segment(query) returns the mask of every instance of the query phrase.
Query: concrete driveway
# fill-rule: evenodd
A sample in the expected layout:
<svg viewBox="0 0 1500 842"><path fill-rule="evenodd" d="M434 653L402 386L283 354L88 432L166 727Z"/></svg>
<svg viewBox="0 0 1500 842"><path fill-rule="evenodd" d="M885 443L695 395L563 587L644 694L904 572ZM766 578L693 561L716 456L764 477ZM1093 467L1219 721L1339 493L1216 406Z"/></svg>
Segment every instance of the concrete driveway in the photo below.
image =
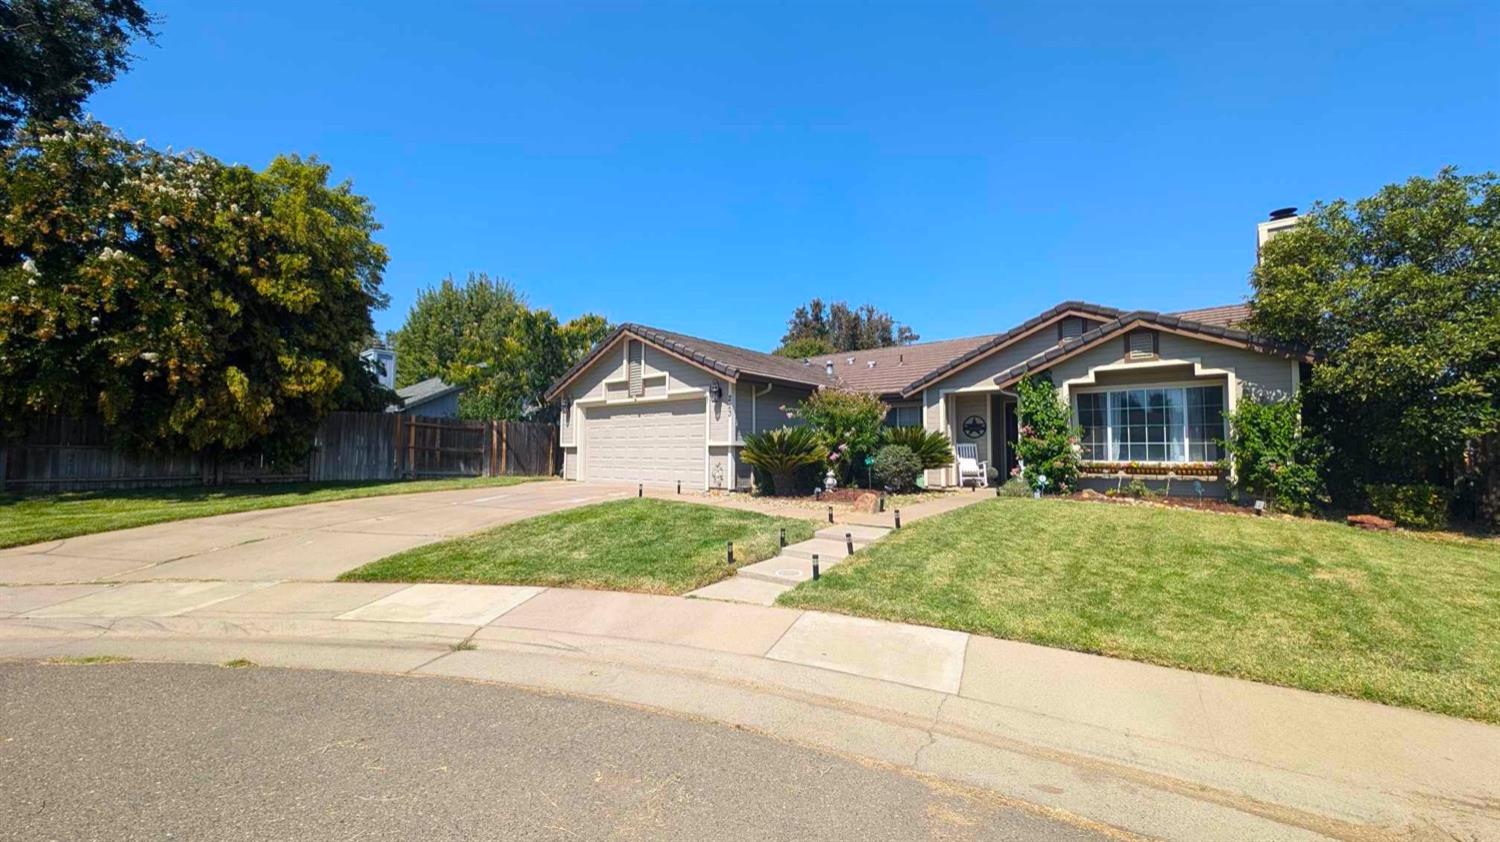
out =
<svg viewBox="0 0 1500 842"><path fill-rule="evenodd" d="M634 490L622 486L539 481L510 486L385 496L231 514L154 525L0 550L0 584L59 584L101 581L185 580L248 581L328 581L353 568L406 549L530 517L630 495Z"/></svg>

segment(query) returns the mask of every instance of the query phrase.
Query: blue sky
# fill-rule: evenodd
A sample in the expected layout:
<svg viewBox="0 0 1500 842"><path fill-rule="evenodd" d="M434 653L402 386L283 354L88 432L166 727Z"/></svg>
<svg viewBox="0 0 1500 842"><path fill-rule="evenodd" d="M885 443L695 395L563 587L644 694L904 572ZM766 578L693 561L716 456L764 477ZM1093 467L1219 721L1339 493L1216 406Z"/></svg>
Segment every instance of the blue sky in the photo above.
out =
<svg viewBox="0 0 1500 842"><path fill-rule="evenodd" d="M766 349L774 348L795 305L813 296L879 305L930 339L999 331L1064 298L1166 311L1242 300L1254 245L1254 224L1272 208L1368 194L1384 184L1453 164L1470 173L1500 168L1499 3L868 4L321 2L146 0L162 17L158 46L140 46L137 67L89 103L94 115L134 136L261 167L280 151L319 155L374 201L391 257L385 282L393 305L375 317L381 330L399 327L419 287L476 269L503 277L564 319L589 311Z"/></svg>

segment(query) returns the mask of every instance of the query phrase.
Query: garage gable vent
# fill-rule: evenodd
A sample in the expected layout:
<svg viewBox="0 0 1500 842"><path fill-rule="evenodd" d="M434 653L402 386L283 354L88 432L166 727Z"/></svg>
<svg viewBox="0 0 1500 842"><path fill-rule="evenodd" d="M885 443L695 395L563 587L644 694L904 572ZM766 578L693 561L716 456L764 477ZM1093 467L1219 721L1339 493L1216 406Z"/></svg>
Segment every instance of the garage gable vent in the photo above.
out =
<svg viewBox="0 0 1500 842"><path fill-rule="evenodd" d="M1132 359L1151 359L1157 354L1156 348L1157 332L1149 330L1137 330L1128 333L1126 342L1127 358Z"/></svg>
<svg viewBox="0 0 1500 842"><path fill-rule="evenodd" d="M628 394L633 397L639 397L644 394L643 373L644 345L638 341L630 340L628 354Z"/></svg>

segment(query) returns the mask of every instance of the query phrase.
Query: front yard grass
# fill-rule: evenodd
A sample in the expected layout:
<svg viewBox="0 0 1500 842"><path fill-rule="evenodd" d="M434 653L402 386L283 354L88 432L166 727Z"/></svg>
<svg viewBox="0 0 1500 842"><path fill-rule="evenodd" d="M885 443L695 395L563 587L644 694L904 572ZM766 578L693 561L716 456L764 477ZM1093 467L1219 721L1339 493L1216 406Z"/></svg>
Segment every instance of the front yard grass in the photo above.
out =
<svg viewBox="0 0 1500 842"><path fill-rule="evenodd" d="M677 595L728 577L735 570L726 563L726 542L733 541L737 567L777 555L780 529L785 527L789 544L810 538L816 527L809 520L777 517L735 509L646 498L601 503L512 523L479 533L402 552L342 574L341 581L424 582L531 585L619 590Z"/></svg>
<svg viewBox="0 0 1500 842"><path fill-rule="evenodd" d="M409 481L319 483L299 483L65 493L27 496L0 495L0 548L18 546L88 534L222 514L367 497L483 487L507 486L540 478L511 476L488 478L463 478Z"/></svg>
<svg viewBox="0 0 1500 842"><path fill-rule="evenodd" d="M780 597L779 604L935 626L1330 693L1500 723L1500 541L1403 533L1368 533L1335 523L1227 515L1151 507L1050 500L1001 499L918 522L862 550L816 582L807 582Z"/></svg>

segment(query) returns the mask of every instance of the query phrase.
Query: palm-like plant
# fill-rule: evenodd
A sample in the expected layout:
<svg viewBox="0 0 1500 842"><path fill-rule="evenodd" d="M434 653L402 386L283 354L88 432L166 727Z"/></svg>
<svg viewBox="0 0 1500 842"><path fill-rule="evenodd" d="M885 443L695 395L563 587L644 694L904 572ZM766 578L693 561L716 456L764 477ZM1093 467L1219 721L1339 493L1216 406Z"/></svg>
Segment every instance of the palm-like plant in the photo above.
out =
<svg viewBox="0 0 1500 842"><path fill-rule="evenodd" d="M927 470L945 468L954 462L954 453L951 444L946 436L939 432L926 430L920 427L891 427L884 430L883 439L885 445L898 445L906 447L921 460L923 468Z"/></svg>
<svg viewBox="0 0 1500 842"><path fill-rule="evenodd" d="M745 445L740 455L745 462L760 469L770 476L774 494L781 495L793 493L797 471L808 466L822 464L829 454L810 427L799 426L782 428L744 435Z"/></svg>

